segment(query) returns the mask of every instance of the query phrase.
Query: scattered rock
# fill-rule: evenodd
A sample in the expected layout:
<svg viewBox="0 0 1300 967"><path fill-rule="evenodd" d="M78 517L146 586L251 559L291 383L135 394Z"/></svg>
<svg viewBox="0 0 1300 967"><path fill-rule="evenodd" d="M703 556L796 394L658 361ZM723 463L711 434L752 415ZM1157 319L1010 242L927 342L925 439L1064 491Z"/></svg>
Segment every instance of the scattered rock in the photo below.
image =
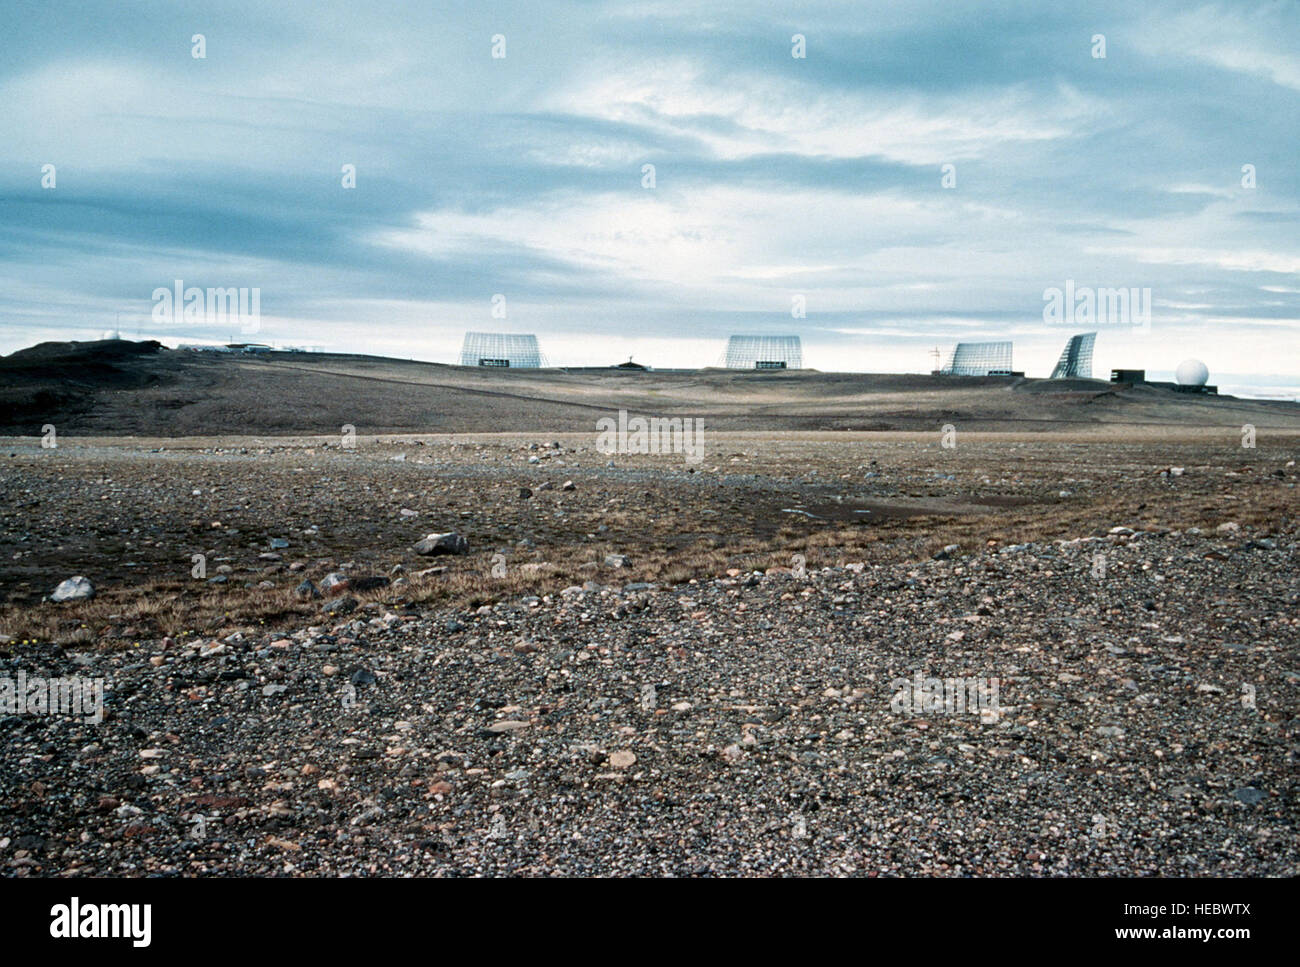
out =
<svg viewBox="0 0 1300 967"><path fill-rule="evenodd" d="M322 579L320 585L320 591L327 596L335 596L343 593L351 587L351 579L346 575L340 572L330 572Z"/></svg>
<svg viewBox="0 0 1300 967"><path fill-rule="evenodd" d="M503 733L516 732L528 729L531 725L529 721L515 720L500 720L487 725L487 731L493 733Z"/></svg>
<svg viewBox="0 0 1300 967"><path fill-rule="evenodd" d="M431 533L414 545L415 552L421 555L465 554L468 550L468 542L463 536L455 532L446 533Z"/></svg>
<svg viewBox="0 0 1300 967"><path fill-rule="evenodd" d="M322 614L334 616L350 613L358 607L358 602L356 598L349 596L343 596L335 599L324 606L321 610Z"/></svg>
<svg viewBox="0 0 1300 967"><path fill-rule="evenodd" d="M622 770L630 768L637 760L636 755L629 750L621 750L612 753L609 757L609 763L611 767Z"/></svg>
<svg viewBox="0 0 1300 967"><path fill-rule="evenodd" d="M91 582L83 576L75 576L62 581L55 589L51 595L50 600L57 603L72 602L91 599L95 596L95 590Z"/></svg>
<svg viewBox="0 0 1300 967"><path fill-rule="evenodd" d="M1252 786L1246 786L1234 790L1233 794L1234 798L1247 805L1255 805L1267 798L1267 794L1259 789Z"/></svg>

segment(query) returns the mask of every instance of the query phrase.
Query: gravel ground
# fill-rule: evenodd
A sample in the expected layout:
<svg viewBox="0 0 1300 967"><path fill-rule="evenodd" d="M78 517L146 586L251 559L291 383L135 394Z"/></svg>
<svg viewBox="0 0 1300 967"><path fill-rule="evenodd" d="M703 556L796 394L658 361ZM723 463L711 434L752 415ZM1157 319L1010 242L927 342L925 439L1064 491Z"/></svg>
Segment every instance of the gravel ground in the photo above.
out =
<svg viewBox="0 0 1300 967"><path fill-rule="evenodd" d="M134 649L79 652L43 645L0 660L0 673L103 678L107 692L101 725L45 714L0 717L0 869L7 875L951 875L1296 875L1298 533L1288 523L1272 528L1226 525L1214 531L1145 531L1014 546L920 562L729 574L674 586L589 584L467 612L375 603L294 632L163 641ZM997 705L982 711L900 708L898 679L997 679Z"/></svg>

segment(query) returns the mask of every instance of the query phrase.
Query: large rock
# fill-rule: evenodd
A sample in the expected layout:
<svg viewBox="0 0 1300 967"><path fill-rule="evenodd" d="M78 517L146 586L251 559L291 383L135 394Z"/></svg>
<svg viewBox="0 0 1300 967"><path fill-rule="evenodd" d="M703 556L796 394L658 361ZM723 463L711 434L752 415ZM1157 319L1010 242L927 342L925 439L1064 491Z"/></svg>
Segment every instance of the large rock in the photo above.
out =
<svg viewBox="0 0 1300 967"><path fill-rule="evenodd" d="M348 576L340 572L330 572L322 579L320 585L320 591L327 596L335 596L343 593L352 587L352 581Z"/></svg>
<svg viewBox="0 0 1300 967"><path fill-rule="evenodd" d="M54 602L65 602L86 600L94 597L95 589L89 580L83 576L75 576L61 582L53 592L50 599Z"/></svg>
<svg viewBox="0 0 1300 967"><path fill-rule="evenodd" d="M468 552L468 542L464 537L455 532L441 534L433 533L418 541L414 546L416 553L423 555L462 554Z"/></svg>
<svg viewBox="0 0 1300 967"><path fill-rule="evenodd" d="M949 560L960 553L960 545L956 544L950 544L945 546L942 550L933 555L933 560L940 561L944 561Z"/></svg>
<svg viewBox="0 0 1300 967"><path fill-rule="evenodd" d="M321 613L327 615L336 616L350 613L356 609L358 605L357 599L349 595L349 596L340 597L333 600L321 609Z"/></svg>
<svg viewBox="0 0 1300 967"><path fill-rule="evenodd" d="M487 732L499 734L509 732L517 732L530 728L531 722L520 720L499 720L487 726Z"/></svg>

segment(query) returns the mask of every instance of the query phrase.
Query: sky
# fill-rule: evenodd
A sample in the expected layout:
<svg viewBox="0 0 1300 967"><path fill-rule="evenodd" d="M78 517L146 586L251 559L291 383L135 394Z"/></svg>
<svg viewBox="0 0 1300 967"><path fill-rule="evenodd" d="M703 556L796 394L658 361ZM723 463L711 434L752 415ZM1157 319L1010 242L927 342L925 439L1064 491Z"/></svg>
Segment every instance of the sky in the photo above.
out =
<svg viewBox="0 0 1300 967"><path fill-rule="evenodd" d="M658 368L717 364L729 333L799 334L806 366L833 371L924 372L956 340L1014 339L1014 368L1045 377L1071 333L1097 330L1094 375L1123 366L1167 378L1183 358L1203 359L1223 392L1300 397L1300 11L1294 2L1197 4L932 2L770 4L625 2L512 3L130 2L110 5L6 0L0 8L0 354L46 339L93 339L108 331L175 344L241 340L454 363L466 330L535 333L552 365L605 365L632 358ZM157 292L186 287L258 290L259 315L236 326L213 312L167 313ZM1115 309L1093 319L1044 316L1050 289L1149 291L1149 319Z"/></svg>

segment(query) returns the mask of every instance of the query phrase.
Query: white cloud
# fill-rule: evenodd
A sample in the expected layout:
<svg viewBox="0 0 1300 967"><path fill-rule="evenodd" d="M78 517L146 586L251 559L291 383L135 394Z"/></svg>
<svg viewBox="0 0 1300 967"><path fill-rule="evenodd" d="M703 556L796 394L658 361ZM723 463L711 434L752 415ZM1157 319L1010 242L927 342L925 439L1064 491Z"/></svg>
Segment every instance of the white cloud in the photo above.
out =
<svg viewBox="0 0 1300 967"><path fill-rule="evenodd" d="M935 165L981 157L993 146L1010 142L1034 142L1076 137L1103 114L1099 101L1065 85L1048 95L1017 89L942 98L896 93L886 98L863 91L830 90L805 82L751 73L734 76L708 76L690 60L681 59L636 72L617 68L590 76L551 96L546 105L553 110L593 118L644 125L668 134L690 134L715 157L731 160L778 152L832 158L877 158L909 164Z"/></svg>
<svg viewBox="0 0 1300 967"><path fill-rule="evenodd" d="M1141 263L1172 265L1197 265L1210 266L1231 271L1300 273L1300 256L1259 250L1223 250L1188 248L1145 248L1141 247L1123 248L1110 247L1105 249L1089 248L1088 252L1126 255Z"/></svg>
<svg viewBox="0 0 1300 967"><path fill-rule="evenodd" d="M1230 71L1257 76L1293 90L1300 90L1300 55L1296 52L1300 37L1300 22L1294 2L1266 3L1252 10L1239 3L1227 8L1211 5L1171 17L1166 13L1151 19L1134 34L1136 45L1149 54L1158 57L1185 55Z"/></svg>

